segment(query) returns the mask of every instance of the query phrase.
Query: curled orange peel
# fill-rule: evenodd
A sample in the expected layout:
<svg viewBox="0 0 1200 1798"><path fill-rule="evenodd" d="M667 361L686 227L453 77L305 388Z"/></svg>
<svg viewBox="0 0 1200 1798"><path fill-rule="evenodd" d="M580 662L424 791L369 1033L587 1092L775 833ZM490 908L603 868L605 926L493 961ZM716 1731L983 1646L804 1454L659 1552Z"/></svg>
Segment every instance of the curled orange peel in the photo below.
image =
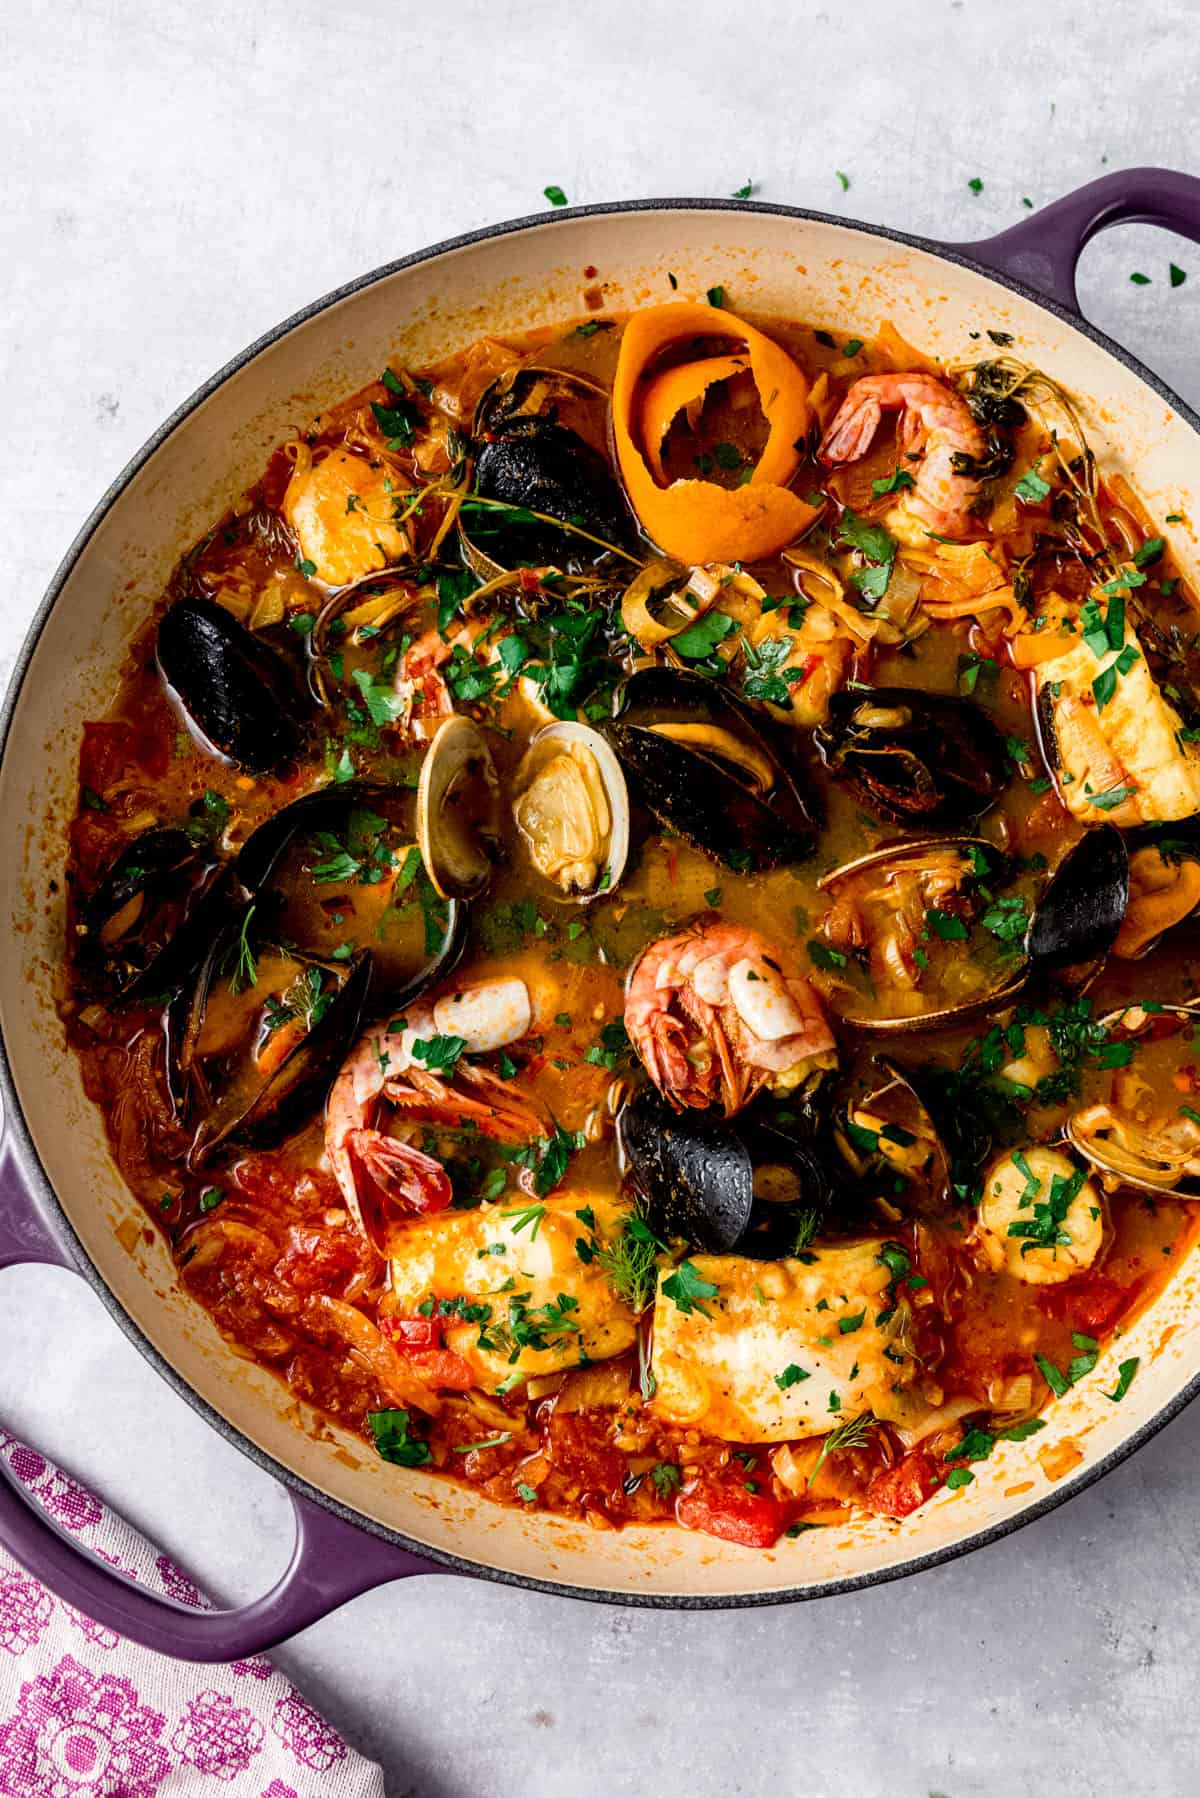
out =
<svg viewBox="0 0 1200 1798"><path fill-rule="evenodd" d="M622 339L612 397L613 430L618 464L631 504L649 536L665 554L685 564L756 560L775 553L805 531L819 513L785 486L797 468L809 422L808 387L804 373L779 345L729 312L707 305L679 302L649 308L632 314ZM715 382L742 371L748 364L768 426L768 439L748 482L734 489L696 478L663 484L662 447L673 418ZM648 376L647 367L659 352L687 337L726 338L737 346L737 353L687 362Z"/></svg>

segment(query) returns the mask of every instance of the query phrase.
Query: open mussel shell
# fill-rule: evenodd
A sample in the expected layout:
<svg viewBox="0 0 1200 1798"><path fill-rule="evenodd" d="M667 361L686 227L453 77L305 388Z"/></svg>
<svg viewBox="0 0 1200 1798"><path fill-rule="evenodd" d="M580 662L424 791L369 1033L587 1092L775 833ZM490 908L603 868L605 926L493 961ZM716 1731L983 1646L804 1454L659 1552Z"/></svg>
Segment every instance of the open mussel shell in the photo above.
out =
<svg viewBox="0 0 1200 1798"><path fill-rule="evenodd" d="M648 1224L661 1237L682 1236L693 1248L710 1253L727 1253L739 1240L749 1223L754 1199L753 1169L749 1150L721 1113L690 1110L678 1114L652 1086L643 1086L622 1109L617 1120L617 1139L633 1180L644 1201Z"/></svg>
<svg viewBox="0 0 1200 1798"><path fill-rule="evenodd" d="M323 1101L357 1035L367 1002L372 976L372 959L368 951L360 951L349 963L332 969L340 983L322 1014L255 1091L240 1088L236 1094L216 1095L198 1126L187 1158L190 1169L198 1168L221 1144L235 1142L258 1148L275 1147L307 1121Z"/></svg>
<svg viewBox="0 0 1200 1798"><path fill-rule="evenodd" d="M168 988L197 966L219 919L230 881L229 869L209 843L197 843L184 829L156 828L142 834L119 853L77 912L81 935L77 952L95 988L113 998L132 999Z"/></svg>
<svg viewBox="0 0 1200 1798"><path fill-rule="evenodd" d="M474 426L473 498L493 502L491 508L467 503L460 517L459 535L465 561L485 582L517 567L553 565L571 571L591 566L605 556L608 547L625 548L631 536L631 521L618 482L604 453L563 419L588 419L597 442L603 442L608 395L599 384L567 371L527 365L502 376L480 399ZM514 519L499 507L523 510L541 517ZM558 528L554 518L573 528Z"/></svg>
<svg viewBox="0 0 1200 1798"><path fill-rule="evenodd" d="M629 803L625 777L613 749L597 731L579 722L563 721L547 725L532 738L516 774L513 816L534 868L564 896L582 904L616 890L624 872L629 846Z"/></svg>
<svg viewBox="0 0 1200 1798"><path fill-rule="evenodd" d="M926 1105L903 1070L885 1056L875 1056L872 1064L880 1084L845 1105L835 1124L834 1135L840 1153L855 1177L862 1180L883 1172L888 1176L891 1192L881 1191L875 1181L876 1202L887 1210L890 1221L898 1221L903 1209L891 1202L896 1197L913 1195L940 1210L949 1199L951 1186L947 1154L938 1129Z"/></svg>
<svg viewBox="0 0 1200 1798"><path fill-rule="evenodd" d="M259 636L249 631L218 603L204 598L191 597L178 601L164 615L158 628L157 653L160 670L190 720L214 748L251 773L269 773L299 755L305 732L301 703L287 663Z"/></svg>
<svg viewBox="0 0 1200 1798"><path fill-rule="evenodd" d="M792 1257L801 1241L813 1236L814 1215L818 1230L833 1207L834 1192L829 1156L802 1116L783 1126L762 1106L752 1107L737 1119L737 1131L751 1155L754 1201L748 1223L737 1245L740 1252L754 1259L771 1260Z"/></svg>
<svg viewBox="0 0 1200 1798"><path fill-rule="evenodd" d="M416 834L416 806L411 790L374 782L354 781L326 785L289 804L260 824L242 846L235 863L237 895L244 903L264 893L270 886L294 841L317 831L341 829L357 809L376 810L393 816L399 806L398 827ZM454 897L447 901L446 927L440 946L405 985L402 993L387 992L379 996L400 1007L424 987L448 975L461 957L466 941L466 915L464 907Z"/></svg>
<svg viewBox="0 0 1200 1798"><path fill-rule="evenodd" d="M1200 911L1200 819L1193 818L1175 823L1145 826L1123 833L1129 858L1129 899L1122 925L1113 946L1113 954L1123 959L1137 959L1152 951L1163 935Z"/></svg>
<svg viewBox="0 0 1200 1798"><path fill-rule="evenodd" d="M1085 1105L1075 1110L1063 1125L1063 1134L1073 1149L1111 1185L1118 1185L1160 1196L1200 1201L1200 1145L1181 1140L1195 1120L1168 1099L1163 1115L1167 1129L1157 1132L1152 1121L1140 1116L1125 1117L1111 1104ZM1188 1033L1181 1045L1190 1064L1194 1061L1197 1034L1200 1030L1200 1005L1147 1004L1123 1006L1097 1020L1115 1042L1130 1042ZM1172 1141L1168 1128L1181 1119L1181 1136Z"/></svg>
<svg viewBox="0 0 1200 1798"><path fill-rule="evenodd" d="M667 668L648 668L631 675L614 693L612 721L602 727L646 808L689 843L730 866L758 869L798 861L813 853L817 826L795 780L766 732L743 703L708 677Z"/></svg>
<svg viewBox="0 0 1200 1798"><path fill-rule="evenodd" d="M1109 823L1091 829L1067 852L1037 903L1026 940L1026 952L1035 970L1051 974L1066 970L1080 970L1106 955L1113 946L1125 916L1129 898L1129 858L1122 832Z"/></svg>
<svg viewBox="0 0 1200 1798"><path fill-rule="evenodd" d="M917 826L954 827L976 818L998 800L1010 777L1011 765L1002 733L987 714L969 700L902 687L844 688L831 698L829 720L815 734L815 743L832 776L846 784L867 809L890 821Z"/></svg>
<svg viewBox="0 0 1200 1798"><path fill-rule="evenodd" d="M469 899L478 896L489 885L498 855L502 828L500 786L488 745L480 727L463 714L451 714L440 725L422 762L417 799L417 836L426 871L438 895L446 899Z"/></svg>
<svg viewBox="0 0 1200 1798"><path fill-rule="evenodd" d="M353 781L326 785L301 797L270 816L251 833L238 853L236 867L238 879L249 894L255 894L267 885L296 837L323 829L340 827L355 808L379 806L410 798L406 790L372 782Z"/></svg>

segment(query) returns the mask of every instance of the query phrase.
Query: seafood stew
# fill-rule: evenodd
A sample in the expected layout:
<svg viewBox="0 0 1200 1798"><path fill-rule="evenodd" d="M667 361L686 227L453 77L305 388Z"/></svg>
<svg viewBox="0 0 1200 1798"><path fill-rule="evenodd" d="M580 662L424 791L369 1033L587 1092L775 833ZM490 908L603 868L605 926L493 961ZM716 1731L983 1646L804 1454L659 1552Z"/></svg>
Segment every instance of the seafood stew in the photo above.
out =
<svg viewBox="0 0 1200 1798"><path fill-rule="evenodd" d="M885 327L874 341L679 302L518 342L483 341L435 369L391 369L278 450L255 488L186 557L134 646L116 706L85 731L71 850L72 954L65 1018L124 1177L173 1246L181 1280L231 1341L398 1466L434 1468L504 1503L585 1517L597 1528L669 1519L755 1548L861 1510L901 1519L942 1488L962 1488L998 1438L1036 1434L1044 1406L1080 1380L1189 1247L1200 1146L1186 921L1200 901L1200 708L1193 695L1193 600L1131 489L1094 463L1066 393L995 343L941 368Z"/></svg>

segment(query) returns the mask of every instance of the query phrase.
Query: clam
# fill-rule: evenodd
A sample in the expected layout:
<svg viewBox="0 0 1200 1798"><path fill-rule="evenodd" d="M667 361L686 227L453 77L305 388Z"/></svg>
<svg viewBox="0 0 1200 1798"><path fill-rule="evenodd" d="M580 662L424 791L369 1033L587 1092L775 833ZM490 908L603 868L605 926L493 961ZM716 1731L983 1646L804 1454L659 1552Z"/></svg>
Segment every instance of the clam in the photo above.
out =
<svg viewBox="0 0 1200 1798"><path fill-rule="evenodd" d="M614 718L603 730L634 784L636 794L660 821L698 848L733 867L765 868L805 858L815 847L816 825L795 781L762 724L741 701L708 677L666 668L647 668L629 677L614 693Z"/></svg>
<svg viewBox="0 0 1200 1798"><path fill-rule="evenodd" d="M422 763L417 800L417 835L426 871L437 893L446 900L475 898L488 886L498 854L501 831L500 785L483 732L474 721L462 714L451 714L440 725Z"/></svg>
<svg viewBox="0 0 1200 1798"><path fill-rule="evenodd" d="M405 570L386 570L363 576L330 594L317 614L306 640L308 683L316 702L324 707L331 704L328 676L331 651L344 642L347 631L352 642L362 642L404 621L405 625L424 603L425 589L414 580L412 567ZM421 627L413 624L414 633Z"/></svg>
<svg viewBox="0 0 1200 1798"><path fill-rule="evenodd" d="M158 628L157 655L160 670L192 723L217 750L251 773L269 773L299 755L306 728L302 706L290 671L283 658L260 637L244 628L224 607L206 598L192 597L178 601L164 615Z"/></svg>
<svg viewBox="0 0 1200 1798"><path fill-rule="evenodd" d="M1003 735L986 713L966 699L900 687L873 688L851 687L831 697L829 721L816 732L815 743L831 773L848 786L868 809L896 823L952 828L979 816L998 799L1009 779L1011 768Z"/></svg>
<svg viewBox="0 0 1200 1798"><path fill-rule="evenodd" d="M1079 1155L1097 1170L1109 1187L1123 1186L1163 1196L1200 1200L1200 1129L1194 1107L1178 1103L1178 1093L1160 1079L1151 1084L1124 1067L1113 1074L1109 1099L1075 1109L1064 1125L1064 1136ZM1189 1064L1195 1057L1195 1033L1200 1027L1200 1007L1145 1003L1120 1008L1098 1020L1117 1043L1133 1043L1178 1037L1180 1048Z"/></svg>
<svg viewBox="0 0 1200 1798"><path fill-rule="evenodd" d="M227 864L209 843L198 842L185 830L155 827L127 845L105 871L95 889L78 907L80 938L77 953L97 989L115 998L133 999L147 993L167 989L194 970L219 919L231 879Z"/></svg>
<svg viewBox="0 0 1200 1798"><path fill-rule="evenodd" d="M938 836L926 835L890 843L839 866L822 877L817 886L836 896L838 889L853 880L878 871L887 885L888 877L909 874L918 884L918 896L925 902L921 881L944 870L946 880L972 879L981 857L989 869L1000 864L1000 851L984 838L961 835ZM848 982L837 984L829 994L829 1002L844 1023L864 1034L906 1034L933 1031L969 1021L1014 1000L1027 981L1028 967L1023 960L986 990L922 1010L869 1016L853 1005L857 995ZM901 917L898 904L890 908Z"/></svg>
<svg viewBox="0 0 1200 1798"><path fill-rule="evenodd" d="M1017 958L988 989L942 1005L904 1013L876 1016L860 1014L849 1002L855 996L847 982L829 996L844 1023L865 1034L911 1034L953 1027L1002 1008L1032 987L1048 982L1071 991L1080 991L1094 978L1119 931L1128 895L1128 865L1122 834L1111 826L1103 826L1080 839L1065 856L1036 903ZM817 884L828 892L872 870L902 869L908 863L918 881L933 868L932 857L961 857L962 878L973 878L982 864L994 876L1004 859L995 845L980 837L947 835L919 837L893 842L830 871Z"/></svg>
<svg viewBox="0 0 1200 1798"><path fill-rule="evenodd" d="M629 514L608 459L586 436L561 420L566 415L589 427L596 444L605 440L608 391L585 377L562 370L527 365L506 373L483 394L476 412L473 490L460 515L459 533L465 561L485 582L521 565L554 565L571 571L594 564L611 548L623 548L631 538Z"/></svg>
<svg viewBox="0 0 1200 1798"><path fill-rule="evenodd" d="M536 870L563 893L581 903L615 890L622 876L628 852L629 810L625 779L613 749L598 732L587 725L566 721L548 725L534 736L517 772L513 816Z"/></svg>

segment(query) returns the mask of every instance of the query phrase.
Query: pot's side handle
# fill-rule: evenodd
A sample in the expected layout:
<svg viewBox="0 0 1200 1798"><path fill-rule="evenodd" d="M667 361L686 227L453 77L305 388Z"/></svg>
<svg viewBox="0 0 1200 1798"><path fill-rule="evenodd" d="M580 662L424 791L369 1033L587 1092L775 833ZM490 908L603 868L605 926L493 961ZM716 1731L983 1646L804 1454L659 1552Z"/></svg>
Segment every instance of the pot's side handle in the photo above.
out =
<svg viewBox="0 0 1200 1798"><path fill-rule="evenodd" d="M1067 195L996 236L976 242L948 244L942 247L1028 285L1073 313L1080 313L1074 277L1083 247L1101 230L1123 222L1149 222L1200 242L1200 178L1177 171L1149 167L1110 173Z"/></svg>
<svg viewBox="0 0 1200 1798"><path fill-rule="evenodd" d="M434 1564L365 1531L295 1493L291 1493L297 1533L291 1559L279 1581L262 1597L234 1609L205 1611L182 1605L135 1583L96 1556L46 1514L0 1458L0 1546L58 1596L95 1621L148 1648L181 1659L213 1663L245 1659L272 1648L371 1588L415 1574L438 1571ZM36 1202L9 1143L0 1162L0 1268L23 1262L55 1264L77 1271L75 1260Z"/></svg>

